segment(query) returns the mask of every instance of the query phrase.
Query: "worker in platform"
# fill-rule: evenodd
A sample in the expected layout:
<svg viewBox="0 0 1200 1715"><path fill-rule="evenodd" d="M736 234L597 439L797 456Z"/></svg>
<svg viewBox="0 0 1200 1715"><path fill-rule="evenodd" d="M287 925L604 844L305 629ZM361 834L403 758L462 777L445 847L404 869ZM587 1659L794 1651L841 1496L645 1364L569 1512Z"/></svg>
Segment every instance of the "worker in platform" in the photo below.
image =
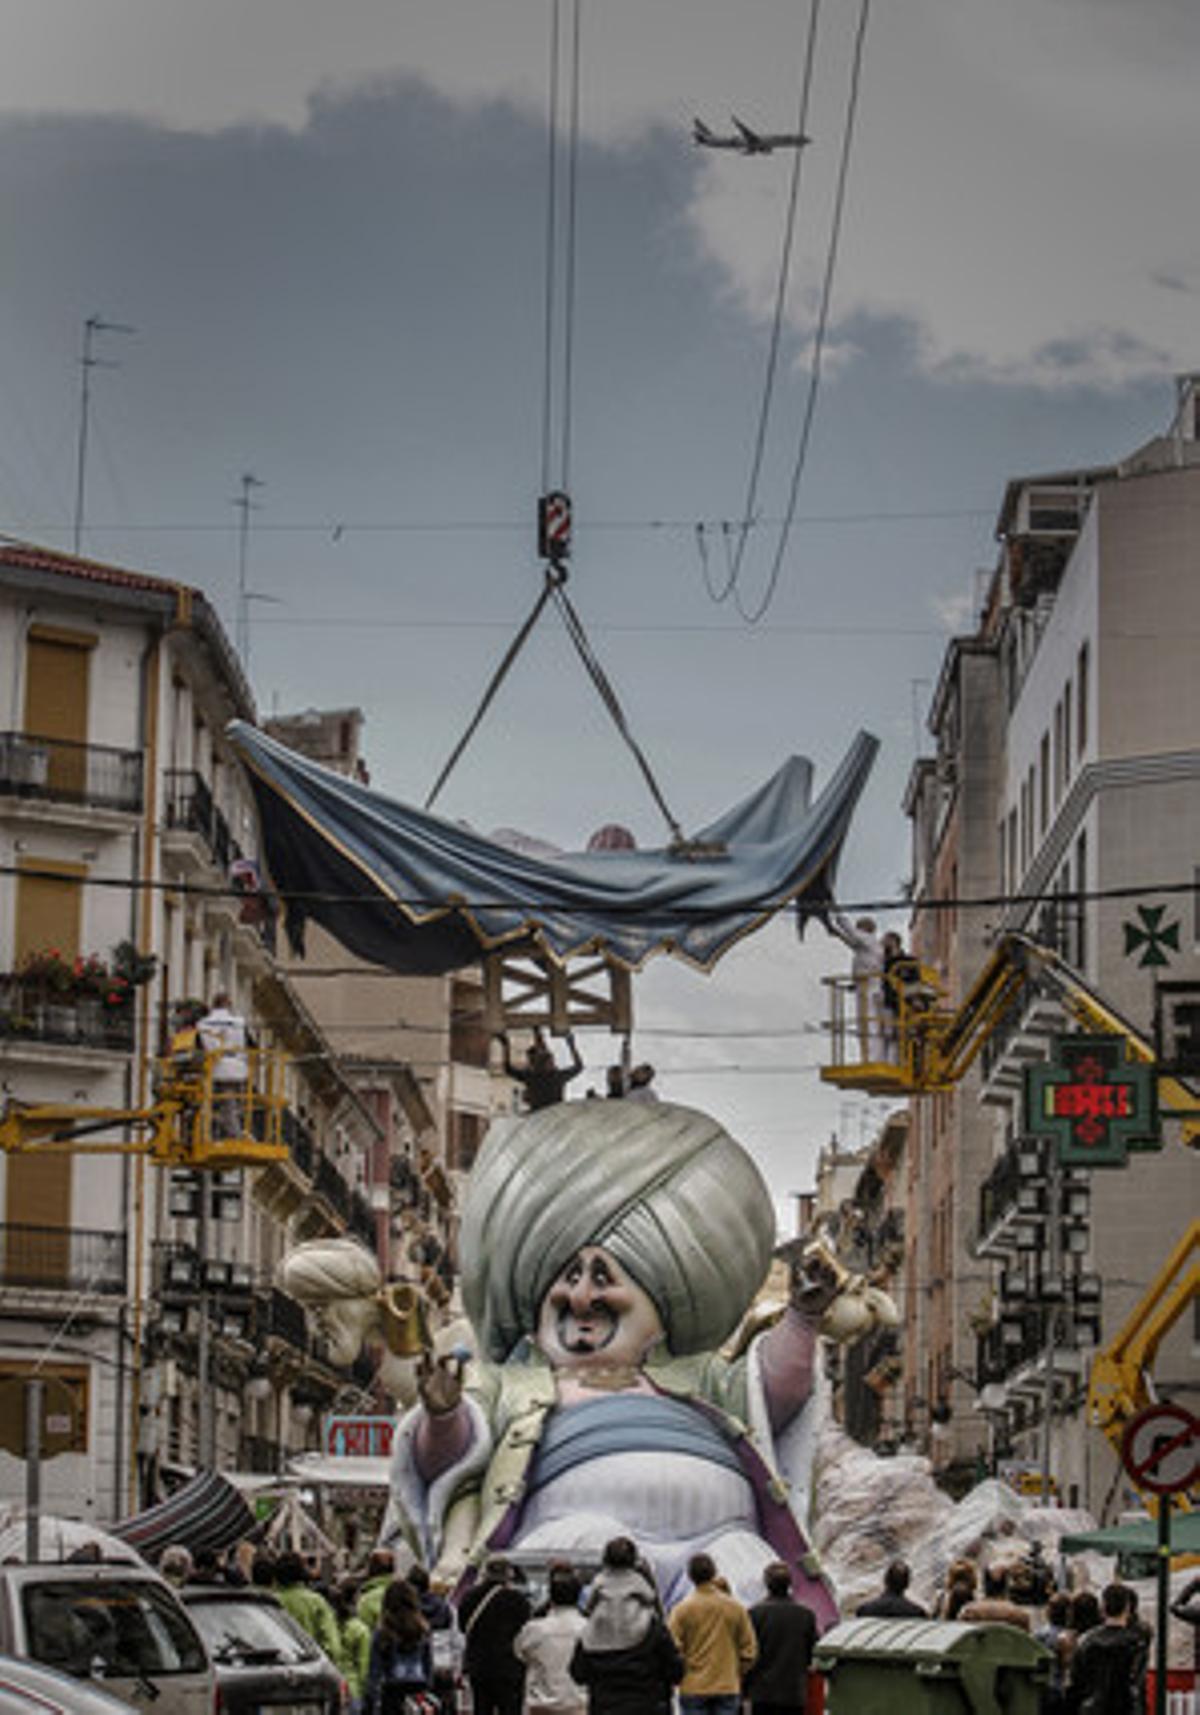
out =
<svg viewBox="0 0 1200 1715"><path fill-rule="evenodd" d="M830 928L851 950L851 975L854 986L856 1021L860 1058L865 1063L879 1060L882 1048L880 979L884 966L884 954L875 919L865 915L853 921L840 913L830 916Z"/></svg>
<svg viewBox="0 0 1200 1715"><path fill-rule="evenodd" d="M563 1101L567 1085L583 1071L583 1064L572 1032L568 1032L565 1039L571 1055L571 1063L565 1067L559 1066L540 1029L536 1029L524 1066L515 1066L512 1062L507 1034L499 1035L504 1051L504 1068L506 1075L522 1085L528 1111L537 1111Z"/></svg>
<svg viewBox="0 0 1200 1715"><path fill-rule="evenodd" d="M238 1137L244 1129L243 1106L249 1075L246 1020L232 1006L230 995L223 990L214 994L211 1007L198 1023L199 1038L207 1055L216 1056L212 1063L213 1115L212 1126L214 1137Z"/></svg>

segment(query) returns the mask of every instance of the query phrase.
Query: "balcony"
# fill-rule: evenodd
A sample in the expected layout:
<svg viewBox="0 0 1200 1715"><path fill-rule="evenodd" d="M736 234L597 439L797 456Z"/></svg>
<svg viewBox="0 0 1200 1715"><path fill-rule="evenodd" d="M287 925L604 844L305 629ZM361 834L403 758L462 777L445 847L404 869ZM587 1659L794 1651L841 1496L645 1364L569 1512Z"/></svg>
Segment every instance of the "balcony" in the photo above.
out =
<svg viewBox="0 0 1200 1715"><path fill-rule="evenodd" d="M126 1290L126 1234L70 1228L54 1228L7 1223L0 1224L0 1281L6 1287L123 1297Z"/></svg>
<svg viewBox="0 0 1200 1715"><path fill-rule="evenodd" d="M281 1135L289 1150L293 1164L307 1178L311 1179L316 1151L312 1133L306 1122L291 1107L285 1107L281 1117Z"/></svg>
<svg viewBox="0 0 1200 1715"><path fill-rule="evenodd" d="M1034 1251L1040 1249L1045 1221L1045 1195L1038 1177L1036 1141L1018 1140L996 1162L979 1189L978 1227L972 1248L976 1256L1003 1259L1015 1251ZM1032 1165L1024 1158L1033 1153Z"/></svg>
<svg viewBox="0 0 1200 1715"><path fill-rule="evenodd" d="M314 1180L314 1189L345 1223L349 1223L352 1209L352 1192L345 1179L330 1159L323 1154L317 1156Z"/></svg>
<svg viewBox="0 0 1200 1715"><path fill-rule="evenodd" d="M362 1240L373 1252L377 1248L377 1224L375 1214L369 1202L360 1193L352 1192L350 1202L350 1211L347 1222L349 1231Z"/></svg>
<svg viewBox="0 0 1200 1715"><path fill-rule="evenodd" d="M285 1455L277 1443L265 1436L243 1435L241 1439L241 1448L239 1467L241 1471L255 1474L276 1475L280 1472Z"/></svg>
<svg viewBox="0 0 1200 1715"><path fill-rule="evenodd" d="M0 733L0 797L62 803L137 815L144 807L142 752L34 736L10 731Z"/></svg>
<svg viewBox="0 0 1200 1715"><path fill-rule="evenodd" d="M0 1046L30 1044L79 1047L127 1053L133 1051L135 1024L133 1006L109 1007L98 997L54 996L43 983L8 974L0 976Z"/></svg>
<svg viewBox="0 0 1200 1715"><path fill-rule="evenodd" d="M300 1352L307 1353L311 1343L304 1308L300 1303L278 1288L272 1288L267 1311L267 1331L269 1335L279 1338Z"/></svg>
<svg viewBox="0 0 1200 1715"><path fill-rule="evenodd" d="M186 769L172 769L164 772L164 829L193 835L199 839L213 865L224 875L241 852L223 813L214 802L210 788L198 771Z"/></svg>

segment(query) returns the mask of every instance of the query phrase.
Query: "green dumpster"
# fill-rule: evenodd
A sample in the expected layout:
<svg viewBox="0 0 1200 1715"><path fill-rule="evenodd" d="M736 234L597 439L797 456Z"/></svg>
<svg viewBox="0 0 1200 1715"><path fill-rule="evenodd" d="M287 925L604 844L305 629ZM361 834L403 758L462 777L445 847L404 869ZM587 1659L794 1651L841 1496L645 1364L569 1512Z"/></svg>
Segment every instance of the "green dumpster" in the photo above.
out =
<svg viewBox="0 0 1200 1715"><path fill-rule="evenodd" d="M827 1678L826 1715L1038 1715L1039 1688L1047 1678L1051 1653L1022 1631L1007 1625L863 1617L842 1623L824 1635L817 1646L812 1665Z"/></svg>

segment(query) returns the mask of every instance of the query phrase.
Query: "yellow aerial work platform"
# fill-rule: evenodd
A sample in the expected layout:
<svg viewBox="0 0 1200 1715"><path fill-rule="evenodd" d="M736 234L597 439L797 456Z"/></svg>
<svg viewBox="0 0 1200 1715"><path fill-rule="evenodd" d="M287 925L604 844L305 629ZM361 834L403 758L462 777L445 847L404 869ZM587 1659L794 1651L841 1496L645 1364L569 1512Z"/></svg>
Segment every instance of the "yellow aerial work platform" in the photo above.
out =
<svg viewBox="0 0 1200 1715"><path fill-rule="evenodd" d="M1044 990L1087 1032L1120 1036L1131 1060L1152 1065L1156 1058L1153 1044L1053 950L1017 931L1002 936L959 1007L949 1007L936 972L907 956L887 974L843 975L823 979L831 997L829 1062L820 1069L823 1081L871 1095L900 1097L949 1091L956 1085L1021 996L1033 988ZM1191 1147L1200 1141L1200 1096L1178 1077L1166 1074L1158 1079L1158 1096L1164 1111L1182 1121L1182 1140Z"/></svg>
<svg viewBox="0 0 1200 1715"><path fill-rule="evenodd" d="M288 1157L288 1149L282 1135L284 1056L276 1050L246 1049L247 1078L236 1084L216 1083L213 1074L221 1052L170 1057L152 1061L153 1100L145 1107L117 1108L64 1103L28 1103L10 1099L0 1115L0 1149L9 1152L123 1153L143 1155L158 1165L213 1170L259 1166Z"/></svg>

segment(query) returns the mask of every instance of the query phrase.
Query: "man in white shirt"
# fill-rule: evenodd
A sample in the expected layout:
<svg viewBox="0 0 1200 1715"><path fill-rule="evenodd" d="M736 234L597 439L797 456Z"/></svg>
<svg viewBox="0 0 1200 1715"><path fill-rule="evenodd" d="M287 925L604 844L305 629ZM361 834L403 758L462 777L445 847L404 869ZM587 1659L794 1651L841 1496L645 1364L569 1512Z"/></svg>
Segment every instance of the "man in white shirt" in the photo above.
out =
<svg viewBox="0 0 1200 1715"><path fill-rule="evenodd" d="M214 994L210 1011L199 1021L198 1030L201 1043L207 1055L219 1055L212 1065L213 1109L213 1132L215 1136L230 1137L242 1135L248 1129L242 1113L249 1075L247 1053L247 1034L245 1018L232 1009L229 993L220 991Z"/></svg>
<svg viewBox="0 0 1200 1715"><path fill-rule="evenodd" d="M857 1028L860 1057L864 1063L878 1060L882 1053L882 1034L879 1007L879 985L883 967L883 950L874 918L863 916L852 922L838 912L830 917L830 929L852 950L851 974L855 989Z"/></svg>

